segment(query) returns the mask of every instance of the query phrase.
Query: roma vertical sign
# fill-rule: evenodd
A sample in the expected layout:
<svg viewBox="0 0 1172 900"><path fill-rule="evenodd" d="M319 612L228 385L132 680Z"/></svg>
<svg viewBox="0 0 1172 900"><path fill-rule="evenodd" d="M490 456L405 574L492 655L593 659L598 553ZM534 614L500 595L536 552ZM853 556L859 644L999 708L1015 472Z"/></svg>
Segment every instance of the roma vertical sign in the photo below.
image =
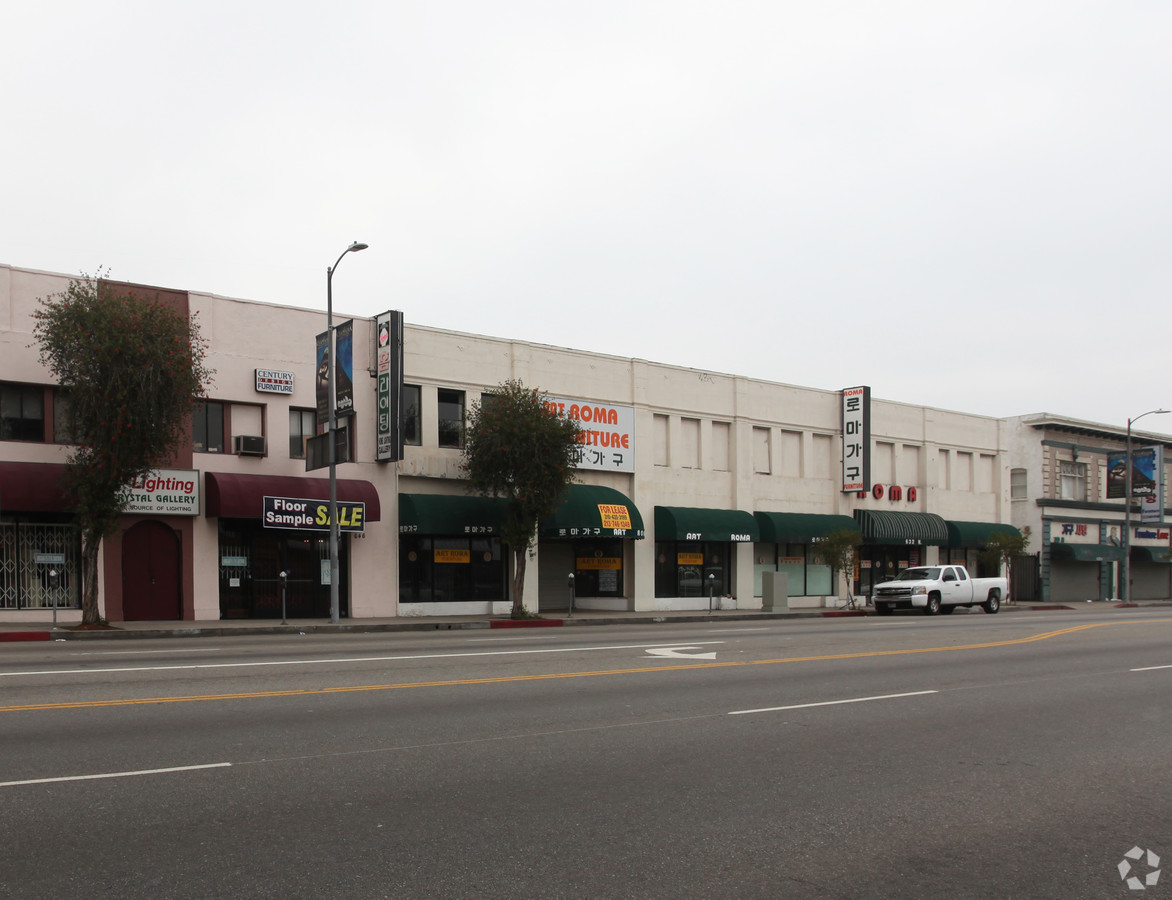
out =
<svg viewBox="0 0 1172 900"><path fill-rule="evenodd" d="M870 490L870 428L870 387L860 386L842 390L842 492L854 492Z"/></svg>

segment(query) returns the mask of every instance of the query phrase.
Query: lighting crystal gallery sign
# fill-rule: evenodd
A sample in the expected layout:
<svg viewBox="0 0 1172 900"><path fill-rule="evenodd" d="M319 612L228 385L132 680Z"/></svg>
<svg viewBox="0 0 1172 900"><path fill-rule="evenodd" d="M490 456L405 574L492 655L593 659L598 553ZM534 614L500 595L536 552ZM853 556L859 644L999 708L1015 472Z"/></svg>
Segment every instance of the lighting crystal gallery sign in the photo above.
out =
<svg viewBox="0 0 1172 900"><path fill-rule="evenodd" d="M124 496L124 512L136 514L198 516L200 509L199 482L198 470L153 470L145 476L135 480L127 487Z"/></svg>

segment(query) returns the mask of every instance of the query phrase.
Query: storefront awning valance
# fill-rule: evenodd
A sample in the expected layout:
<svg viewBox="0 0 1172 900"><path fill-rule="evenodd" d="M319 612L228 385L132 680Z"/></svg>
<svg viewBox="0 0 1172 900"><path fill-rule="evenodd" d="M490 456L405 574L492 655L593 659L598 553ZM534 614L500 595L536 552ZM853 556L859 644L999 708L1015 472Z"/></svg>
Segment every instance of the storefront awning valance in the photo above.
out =
<svg viewBox="0 0 1172 900"><path fill-rule="evenodd" d="M416 494L398 494L399 530L401 534L441 535L446 536L469 535L499 535L507 504L503 499L477 496Z"/></svg>
<svg viewBox="0 0 1172 900"><path fill-rule="evenodd" d="M752 514L739 510L655 506L655 540L734 542L750 542L760 540L760 529L757 521Z"/></svg>
<svg viewBox="0 0 1172 900"><path fill-rule="evenodd" d="M249 475L207 472L205 476L205 516L231 518L262 518L263 498L267 496L314 500L329 500L329 479L288 476ZM370 482L359 480L337 480L337 500L365 503L365 521L380 521L381 507L377 490Z"/></svg>
<svg viewBox="0 0 1172 900"><path fill-rule="evenodd" d="M62 464L44 463L0 462L0 512L73 512L73 506L66 494L63 480L67 467Z"/></svg>
<svg viewBox="0 0 1172 900"><path fill-rule="evenodd" d="M1051 543L1051 559L1057 561L1102 562L1121 561L1123 557L1123 551L1121 547L1104 544L1089 544Z"/></svg>
<svg viewBox="0 0 1172 900"><path fill-rule="evenodd" d="M760 528L760 539L767 542L786 543L808 543L825 537L834 532L844 530L859 531L858 523L851 517L842 515L766 512L758 512L753 514Z"/></svg>
<svg viewBox="0 0 1172 900"><path fill-rule="evenodd" d="M550 539L569 539L585 537L618 537L640 539L645 538L645 527L640 512L631 500L618 490L598 485L574 484L569 486L568 492L558 511L540 522L540 537Z"/></svg>
<svg viewBox="0 0 1172 900"><path fill-rule="evenodd" d="M969 522L960 521L947 521L946 525L949 538L949 546L956 548L982 548L987 544L992 535L1002 533L1020 537L1020 531L1012 525L997 523Z"/></svg>
<svg viewBox="0 0 1172 900"><path fill-rule="evenodd" d="M1157 563L1172 564L1172 555L1168 547L1158 547L1136 546L1132 545L1130 549L1131 553L1131 558L1133 562L1150 562Z"/></svg>
<svg viewBox="0 0 1172 900"><path fill-rule="evenodd" d="M947 545L949 538L948 531L944 520L939 515L927 513L905 513L889 511L856 510L855 515L865 542L871 544L896 544Z"/></svg>

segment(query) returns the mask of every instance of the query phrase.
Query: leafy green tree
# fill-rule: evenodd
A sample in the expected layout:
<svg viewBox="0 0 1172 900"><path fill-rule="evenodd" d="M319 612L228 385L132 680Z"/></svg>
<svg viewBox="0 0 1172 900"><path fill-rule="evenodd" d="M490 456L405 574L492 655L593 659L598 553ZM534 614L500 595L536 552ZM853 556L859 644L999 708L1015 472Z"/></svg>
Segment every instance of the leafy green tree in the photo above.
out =
<svg viewBox="0 0 1172 900"><path fill-rule="evenodd" d="M988 565L996 567L998 571L1005 570L1007 582L1006 601L1011 603L1014 596L1012 589L1012 564L1013 560L1027 555L1031 537L1031 530L1027 525L1019 533L1008 531L999 531L992 533L980 553L981 560Z"/></svg>
<svg viewBox="0 0 1172 900"><path fill-rule="evenodd" d="M480 402L472 405L465 434L463 469L468 477L470 488L479 495L505 498L507 509L501 532L502 541L510 547L514 557L512 617L521 618L528 616L523 601L523 585L528 555L535 540L539 520L555 512L573 480L573 466L579 444L579 429L576 423L548 407L538 390L529 388L518 380L506 380Z"/></svg>
<svg viewBox="0 0 1172 900"><path fill-rule="evenodd" d="M845 578L847 583L847 606L854 608L853 586L853 578L857 553L863 542L862 534L856 529L845 528L832 532L819 541L813 544L811 548L814 558L822 564L829 566Z"/></svg>
<svg viewBox="0 0 1172 900"><path fill-rule="evenodd" d="M76 444L68 458L66 485L76 505L75 512L82 539L83 624L98 624L98 563L101 541L117 529L128 483L166 462L188 435L187 424L194 398L203 394L212 374L205 366L206 345L195 322L155 298L145 300L105 280L103 271L71 280L65 291L41 299L34 317L34 334L40 345L40 359L59 382L67 402L71 435Z"/></svg>

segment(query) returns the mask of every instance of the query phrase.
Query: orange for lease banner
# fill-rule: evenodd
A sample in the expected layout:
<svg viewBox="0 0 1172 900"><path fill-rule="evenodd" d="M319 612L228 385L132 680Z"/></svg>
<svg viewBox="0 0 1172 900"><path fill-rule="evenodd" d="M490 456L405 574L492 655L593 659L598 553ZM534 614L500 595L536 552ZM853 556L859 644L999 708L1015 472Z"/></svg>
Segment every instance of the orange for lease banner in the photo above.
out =
<svg viewBox="0 0 1172 900"><path fill-rule="evenodd" d="M624 505L606 504L599 504L598 506L603 528L614 529L631 529L632 525L628 508Z"/></svg>
<svg viewBox="0 0 1172 900"><path fill-rule="evenodd" d="M470 564L470 550L466 549L442 549L438 548L434 550L434 561L437 563L466 564Z"/></svg>

